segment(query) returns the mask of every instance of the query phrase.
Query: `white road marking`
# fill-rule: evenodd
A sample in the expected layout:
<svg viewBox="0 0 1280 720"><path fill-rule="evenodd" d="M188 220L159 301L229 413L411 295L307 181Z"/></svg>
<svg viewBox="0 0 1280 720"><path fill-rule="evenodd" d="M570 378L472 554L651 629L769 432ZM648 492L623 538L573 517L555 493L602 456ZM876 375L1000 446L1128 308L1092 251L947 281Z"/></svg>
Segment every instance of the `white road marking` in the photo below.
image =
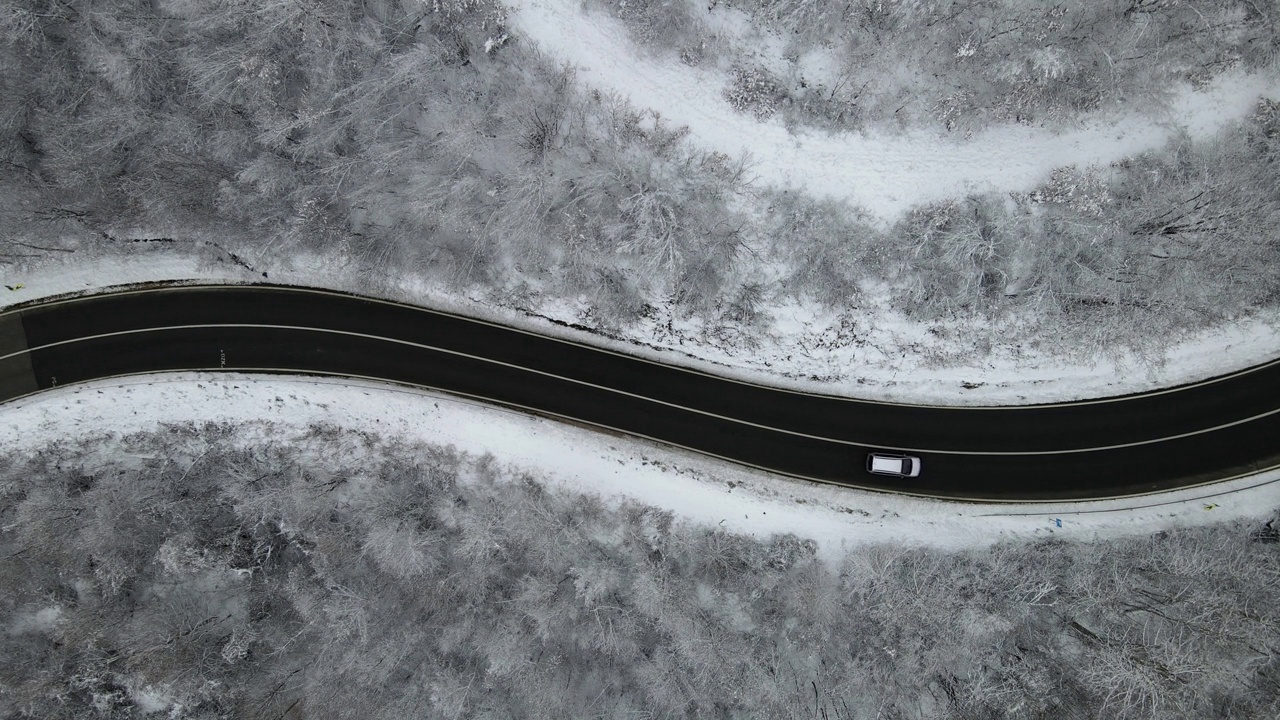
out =
<svg viewBox="0 0 1280 720"><path fill-rule="evenodd" d="M883 405L944 410L1012 411L1061 407L1072 407L1130 401L1207 386L1270 368L1280 363L1280 358L1220 376L1164 389L1120 396L1056 403L1025 405L968 406L904 403L846 397L766 385L654 360L613 350L534 332L482 319L390 300L360 296L332 290L301 287L254 284L211 284L207 285L180 285L156 288L146 288L116 292L107 292L61 299L21 308L0 311L0 316L75 302L91 301L97 297L180 291L189 289L289 291L304 294L328 295L351 301L369 302L476 323L574 347L587 349L694 375L772 391L854 404Z"/></svg>
<svg viewBox="0 0 1280 720"><path fill-rule="evenodd" d="M683 449L699 455L716 458L736 465L754 468L771 474L845 488L945 501L981 504L1071 504L1085 502L1099 502L1153 496L1228 482L1279 469L1280 465L1258 469L1257 471L1170 488L1120 495L1092 497L1076 499L1051 499L959 498L954 496L923 493L906 488L861 485L855 482L838 481L788 472L762 466L662 439L597 423L513 403L498 403L503 406L520 409L532 414L554 417L607 429L668 446ZM318 376L366 380L378 383L438 392L445 395L475 399L489 405L496 403L492 399L437 387L389 380L370 376L341 374L324 371L281 368L237 368L230 372ZM156 375L156 370L137 373L126 373L77 382L65 387L132 377ZM165 372L216 372L216 368L192 368ZM1074 513L1101 512L1133 509L1127 507L1118 509L1070 510ZM39 391L12 398L7 402L32 397L46 391ZM1044 511L1033 513L1012 513L1008 516L1041 515ZM1142 506L1147 507L1186 502L1186 500ZM1260 483L1256 487L1279 481L1271 480Z"/></svg>
<svg viewBox="0 0 1280 720"><path fill-rule="evenodd" d="M1190 432L1163 437L1104 446L1043 451L1025 451L1021 452L945 450L872 444L809 434L752 422L563 376L449 349L393 338L351 331L270 324L246 324L228 323L169 326L120 331L65 340L0 356L1 360L42 349L111 337L158 332L207 328L247 328L289 330L357 337L407 346L466 358L577 384L746 426L754 427L793 436L856 447L888 449L918 453L972 456L1039 456L1087 453L1141 446L1190 437L1232 427L1280 413L1280 408L1239 420ZM612 428L620 432L639 435L626 430ZM598 423L591 423L604 427L609 427Z"/></svg>

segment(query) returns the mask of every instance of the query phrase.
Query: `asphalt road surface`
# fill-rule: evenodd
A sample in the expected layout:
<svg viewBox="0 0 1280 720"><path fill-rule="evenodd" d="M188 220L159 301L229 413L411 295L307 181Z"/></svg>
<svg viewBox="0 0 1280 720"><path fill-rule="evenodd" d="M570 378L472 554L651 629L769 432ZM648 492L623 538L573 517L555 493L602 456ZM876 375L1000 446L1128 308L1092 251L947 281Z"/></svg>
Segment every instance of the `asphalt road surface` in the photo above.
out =
<svg viewBox="0 0 1280 720"><path fill-rule="evenodd" d="M972 408L893 404L821 396L759 386L444 313L324 291L268 286L198 286L126 291L31 305L0 313L0 402L57 386L106 377L179 370L343 375L385 380L468 396L642 436L791 476L851 486L959 499L1054 500L1132 495L1226 479L1280 466L1280 360L1227 376L1162 391L1092 401L1035 406ZM869 450L909 452L923 458L923 474L914 480L877 477L864 472Z"/></svg>

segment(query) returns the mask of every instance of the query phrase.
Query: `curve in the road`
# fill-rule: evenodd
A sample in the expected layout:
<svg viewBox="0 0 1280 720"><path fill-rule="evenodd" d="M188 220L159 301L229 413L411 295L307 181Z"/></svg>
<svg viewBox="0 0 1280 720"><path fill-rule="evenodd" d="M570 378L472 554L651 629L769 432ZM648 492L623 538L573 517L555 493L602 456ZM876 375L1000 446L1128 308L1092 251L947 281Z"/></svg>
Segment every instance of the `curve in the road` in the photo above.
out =
<svg viewBox="0 0 1280 720"><path fill-rule="evenodd" d="M151 372L189 370L345 375L426 387L618 430L795 477L866 488L957 499L1012 500L1060 500L1135 495L1237 477L1280 466L1280 360L1209 380L1154 392L1072 403L986 408L906 405L834 397L756 385L442 312L322 290L273 286L183 286L122 291L27 305L0 313L0 401L79 381ZM863 472L865 453L873 449L909 451L924 458L922 477L894 482Z"/></svg>

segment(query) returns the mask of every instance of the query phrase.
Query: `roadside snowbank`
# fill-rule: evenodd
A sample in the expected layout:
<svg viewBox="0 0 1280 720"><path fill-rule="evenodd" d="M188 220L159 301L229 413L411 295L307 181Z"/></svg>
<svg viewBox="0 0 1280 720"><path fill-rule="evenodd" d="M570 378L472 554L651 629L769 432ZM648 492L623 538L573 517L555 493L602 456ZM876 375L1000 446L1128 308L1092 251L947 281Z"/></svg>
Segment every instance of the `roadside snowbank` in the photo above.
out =
<svg viewBox="0 0 1280 720"><path fill-rule="evenodd" d="M297 256L288 267L263 267L272 283L327 288L388 299L479 318L531 331L747 381L809 392L915 404L1008 405L1057 402L1134 393L1198 381L1274 360L1280 350L1280 331L1260 320L1241 321L1186 339L1171 349L1166 366L1141 372L1104 363L1095 366L1075 365L1022 348L1002 348L983 364L948 362L948 357L972 357L973 350L949 339L947 323L916 324L885 310L838 316L803 303L790 302L773 309L774 323L757 347L741 348L710 337L695 322L675 320L669 329L661 317L649 318L613 338L565 326L586 321L572 303L542 307L538 316L493 304L478 289L471 295L457 294L413 276L389 278L379 286L331 257ZM17 303L135 283L263 283L261 275L228 263L216 264L179 250L139 249L136 255L98 257L89 262L60 258L29 272L6 271L0 281L19 290L0 290L0 310ZM999 328L990 328L993 346L998 346Z"/></svg>
<svg viewBox="0 0 1280 720"><path fill-rule="evenodd" d="M620 22L600 12L584 12L578 0L528 0L512 13L510 24L546 52L577 67L579 80L600 90L616 93L676 124L689 126L695 144L735 156L747 151L753 160L752 171L765 183L849 201L888 223L914 205L986 191L1029 190L1047 179L1052 169L1069 165L1104 164L1160 146L1181 126L1193 137L1206 137L1253 108L1259 96L1280 97L1280 78L1226 73L1201 93L1183 89L1169 110L1156 117L1102 115L1086 118L1080 129L1056 134L1042 129L1014 125L994 127L961 142L923 131L891 136L869 133L857 136L813 131L791 134L778 119L763 122L733 109L722 95L729 78L717 70L658 61L634 46Z"/></svg>
<svg viewBox="0 0 1280 720"><path fill-rule="evenodd" d="M195 373L176 373L100 381L53 390L6 405L0 415L0 452L28 452L49 443L100 434L154 431L160 423L231 422L249 437L258 432L284 442L313 423L443 444L471 453L492 453L499 462L533 473L551 486L613 499L634 498L695 522L762 537L785 532L816 540L825 556L837 557L842 546L874 541L953 548L981 546L1003 539L1088 539L1150 533L1153 528L1209 523L1235 518L1265 518L1280 505L1280 472L1202 488L1120 501L1042 505L950 503L824 486L785 479L649 442L608 435L563 423L426 392L362 381Z"/></svg>

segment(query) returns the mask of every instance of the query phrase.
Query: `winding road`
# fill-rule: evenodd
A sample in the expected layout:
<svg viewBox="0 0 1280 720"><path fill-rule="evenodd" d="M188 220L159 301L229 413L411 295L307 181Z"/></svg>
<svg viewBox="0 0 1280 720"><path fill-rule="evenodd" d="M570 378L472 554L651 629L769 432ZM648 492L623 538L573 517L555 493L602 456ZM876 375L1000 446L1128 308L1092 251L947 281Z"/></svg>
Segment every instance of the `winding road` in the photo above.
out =
<svg viewBox="0 0 1280 720"><path fill-rule="evenodd" d="M328 291L279 286L231 285L136 289L31 304L0 312L0 403L60 385L128 375L183 370L338 375L390 381L475 398L636 435L794 477L849 486L954 499L1010 501L1080 499L1134 495L1228 479L1280 467L1280 359L1238 373L1157 392L1062 404L985 408L908 405L831 397L759 386L451 314ZM863 469L866 452L875 449L920 454L925 471L919 478L898 480L868 475Z"/></svg>

